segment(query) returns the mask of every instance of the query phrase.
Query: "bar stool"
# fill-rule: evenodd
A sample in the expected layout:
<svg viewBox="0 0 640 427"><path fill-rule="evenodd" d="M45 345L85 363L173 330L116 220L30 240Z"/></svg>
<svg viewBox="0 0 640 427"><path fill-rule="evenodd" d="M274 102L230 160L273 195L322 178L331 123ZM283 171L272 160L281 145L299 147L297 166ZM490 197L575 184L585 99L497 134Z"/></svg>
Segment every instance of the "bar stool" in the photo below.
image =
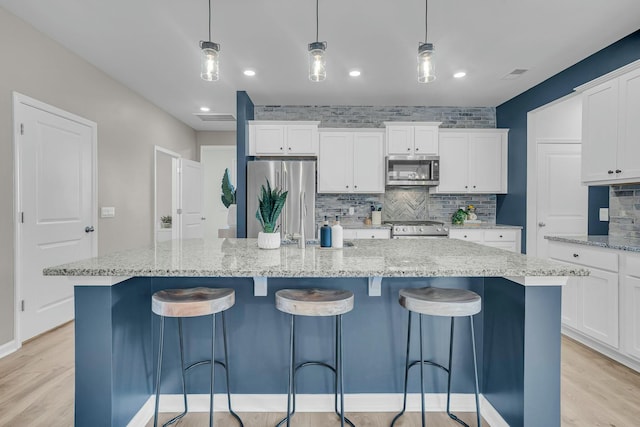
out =
<svg viewBox="0 0 640 427"><path fill-rule="evenodd" d="M473 316L481 311L481 296L469 290L426 287L417 289L401 289L399 293L399 304L408 310L408 325L406 358L405 363L404 396L402 411L394 417L390 427L403 415L406 409L408 374L411 367L420 364L421 402L422 426L425 427L424 372L424 364L437 367L447 372L447 405L446 410L449 417L464 426L469 427L466 423L450 412L450 400L454 322L455 317L469 317L470 322L474 369L477 426L481 427L481 417L479 407L479 392ZM448 368L434 362L424 360L423 353L423 315L451 317L449 355ZM409 363L412 315L413 311L419 314L420 356L419 360Z"/></svg>
<svg viewBox="0 0 640 427"><path fill-rule="evenodd" d="M237 414L232 410L229 386L229 381L227 341L225 311L235 304L235 293L233 289L222 288L218 289L200 287L188 289L171 289L159 291L152 295L152 311L160 317L160 331L156 385L156 396L154 416L154 427L157 427L164 339L164 324L167 317L178 318L178 325L180 349L182 383L184 403L184 411L167 422L163 426L171 424L182 418L188 412L185 373L194 367L207 364L211 364L210 383L210 427L214 425L213 397L214 391L214 368L215 364L222 366L225 370L229 411L242 427L243 423ZM193 363L185 368L182 318L204 316L212 315L212 328L211 359ZM222 321L224 352L224 363L215 360L215 333L216 313L221 313Z"/></svg>
<svg viewBox="0 0 640 427"><path fill-rule="evenodd" d="M290 354L287 411L287 416L280 421L276 426L277 427L286 422L286 426L290 427L290 419L295 413L296 394L295 387L295 376L300 368L311 366L322 366L331 370L335 375L335 389L334 408L335 412L340 418L341 426L344 427L345 422L354 427L353 423L344 416L343 363L342 328L342 315L351 311L354 304L354 296L351 291L339 290L307 289L284 289L276 292L276 309L291 315L290 324ZM319 361L308 361L295 365L295 322L296 316L335 316L336 320L335 341L336 350L335 359L335 366ZM340 396L340 411L338 411L338 392Z"/></svg>

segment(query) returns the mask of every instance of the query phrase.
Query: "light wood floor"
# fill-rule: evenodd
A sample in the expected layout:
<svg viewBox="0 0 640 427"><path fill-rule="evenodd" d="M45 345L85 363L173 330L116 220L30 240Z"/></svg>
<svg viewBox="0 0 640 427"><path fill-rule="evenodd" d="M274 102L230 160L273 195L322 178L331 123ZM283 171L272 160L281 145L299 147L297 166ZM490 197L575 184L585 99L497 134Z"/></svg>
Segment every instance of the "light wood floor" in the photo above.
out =
<svg viewBox="0 0 640 427"><path fill-rule="evenodd" d="M0 360L0 426L41 427L73 426L74 383L73 324L71 323L24 344L19 351ZM563 336L562 349L562 425L566 427L587 426L631 427L640 425L640 374L633 371ZM330 414L299 413L292 424L296 427L314 427L339 425ZM381 413L347 414L358 427L376 427L388 426L393 414ZM241 413L246 427L262 427L273 426L284 414ZM459 425L447 419L446 415L438 413L428 413L429 427L454 426ZM207 425L207 414L189 414L179 425L183 427ZM419 413L405 414L398 427L420 426ZM219 426L234 426L225 413L216 418ZM461 414L463 419L472 425L473 414Z"/></svg>

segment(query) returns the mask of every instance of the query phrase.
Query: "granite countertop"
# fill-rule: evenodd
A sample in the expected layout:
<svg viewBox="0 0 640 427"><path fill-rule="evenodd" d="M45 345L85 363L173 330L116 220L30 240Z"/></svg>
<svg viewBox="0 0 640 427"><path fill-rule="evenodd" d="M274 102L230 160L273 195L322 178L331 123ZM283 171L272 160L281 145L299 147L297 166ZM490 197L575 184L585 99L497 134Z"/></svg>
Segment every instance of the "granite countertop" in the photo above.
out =
<svg viewBox="0 0 640 427"><path fill-rule="evenodd" d="M45 269L44 275L79 276L117 276L166 277L170 276L187 277L197 276L216 277L469 277L571 276L588 274L588 270L454 239L377 239L355 241L355 246L338 249L309 246L305 249L300 249L295 245L285 245L275 250L264 250L257 248L257 239L194 239L190 240L161 242L154 247L119 252L86 260Z"/></svg>
<svg viewBox="0 0 640 427"><path fill-rule="evenodd" d="M455 224L450 224L448 225L450 229L522 229L522 226L512 225L507 225L491 223L482 223L478 224L467 224L461 225Z"/></svg>
<svg viewBox="0 0 640 427"><path fill-rule="evenodd" d="M636 238L630 238L622 236L591 235L569 236L554 236L546 235L545 239L552 241L554 241L591 246L634 252L640 252L640 239Z"/></svg>

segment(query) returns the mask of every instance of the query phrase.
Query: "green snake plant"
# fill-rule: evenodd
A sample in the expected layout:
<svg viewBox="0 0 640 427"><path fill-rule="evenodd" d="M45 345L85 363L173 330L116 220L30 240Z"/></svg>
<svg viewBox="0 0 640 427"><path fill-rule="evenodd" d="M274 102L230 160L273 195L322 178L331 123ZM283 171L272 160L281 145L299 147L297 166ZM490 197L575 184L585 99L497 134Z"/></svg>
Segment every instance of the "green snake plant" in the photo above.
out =
<svg viewBox="0 0 640 427"><path fill-rule="evenodd" d="M222 189L221 200L225 207L227 208L231 205L236 204L236 190L230 181L228 169L225 169L224 176L223 174L221 189Z"/></svg>
<svg viewBox="0 0 640 427"><path fill-rule="evenodd" d="M261 185L261 195L259 198L259 206L256 212L256 217L265 233L273 233L277 231L277 220L285 204L288 192L287 191L283 192L275 186L272 190L268 178L267 181L267 186Z"/></svg>

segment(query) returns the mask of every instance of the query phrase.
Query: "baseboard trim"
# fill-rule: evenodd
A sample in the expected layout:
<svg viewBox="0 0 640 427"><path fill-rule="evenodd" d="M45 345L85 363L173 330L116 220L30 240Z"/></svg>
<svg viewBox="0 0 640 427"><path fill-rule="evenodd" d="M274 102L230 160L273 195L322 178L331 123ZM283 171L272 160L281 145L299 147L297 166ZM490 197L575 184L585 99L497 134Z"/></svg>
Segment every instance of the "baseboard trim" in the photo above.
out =
<svg viewBox="0 0 640 427"><path fill-rule="evenodd" d="M21 347L20 343L16 340L14 339L2 345L0 345L0 359L13 353L19 349L21 348Z"/></svg>
<svg viewBox="0 0 640 427"><path fill-rule="evenodd" d="M350 412L397 412L402 406L403 394L381 393L369 393L365 394L345 394L345 408ZM233 394L231 399L235 412L286 412L286 394ZM331 412L334 408L334 394L298 394L296 403L297 411L302 412ZM480 406L481 414L492 427L509 427L489 401L481 395L480 400ZM151 396L129 423L127 427L144 427L153 416L155 401L155 396ZM451 408L453 412L475 412L475 396L471 394L451 394ZM161 395L160 399L159 412L181 412L183 408L183 396L178 394ZM188 398L189 412L209 412L209 394L189 394ZM446 394L426 394L426 411L431 412L443 412L446 408ZM407 412L417 412L421 411L420 397L419 393L410 393L407 397ZM214 394L214 411L228 412L226 394Z"/></svg>

